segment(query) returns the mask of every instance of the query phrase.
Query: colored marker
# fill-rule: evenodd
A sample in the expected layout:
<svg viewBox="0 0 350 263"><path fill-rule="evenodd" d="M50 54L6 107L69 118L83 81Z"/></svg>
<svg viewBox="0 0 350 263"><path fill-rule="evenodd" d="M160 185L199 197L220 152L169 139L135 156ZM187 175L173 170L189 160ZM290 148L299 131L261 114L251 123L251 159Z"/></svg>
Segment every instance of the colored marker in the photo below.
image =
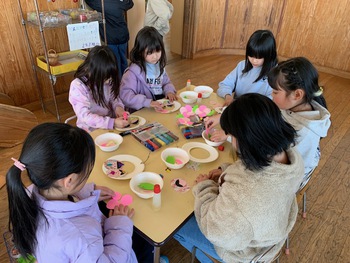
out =
<svg viewBox="0 0 350 263"><path fill-rule="evenodd" d="M173 134L172 132L168 131L167 133L174 141L178 140L178 137Z"/></svg>
<svg viewBox="0 0 350 263"><path fill-rule="evenodd" d="M171 142L175 141L174 140L173 138L166 133L161 134Z"/></svg>
<svg viewBox="0 0 350 263"><path fill-rule="evenodd" d="M161 146L165 146L166 144L166 143L158 138L154 138L154 140L156 140Z"/></svg>
<svg viewBox="0 0 350 263"><path fill-rule="evenodd" d="M157 138L159 138L161 140L167 145L171 142L169 141L164 137L160 134L156 134Z"/></svg>
<svg viewBox="0 0 350 263"><path fill-rule="evenodd" d="M155 150L159 149L159 147L153 142L149 139L148 141L147 139L147 143L149 143L154 149Z"/></svg>
<svg viewBox="0 0 350 263"><path fill-rule="evenodd" d="M149 150L154 151L154 149L150 144L145 141L142 142Z"/></svg>
<svg viewBox="0 0 350 263"><path fill-rule="evenodd" d="M161 148L162 146L162 144L158 142L156 138L151 138L150 140L155 144L159 147L157 148Z"/></svg>

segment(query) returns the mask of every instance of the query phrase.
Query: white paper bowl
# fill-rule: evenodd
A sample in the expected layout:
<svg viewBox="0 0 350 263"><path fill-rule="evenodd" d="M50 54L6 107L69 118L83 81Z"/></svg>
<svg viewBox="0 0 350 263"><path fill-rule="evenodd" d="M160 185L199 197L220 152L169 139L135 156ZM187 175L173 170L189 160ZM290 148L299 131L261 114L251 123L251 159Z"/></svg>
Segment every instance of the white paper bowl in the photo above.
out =
<svg viewBox="0 0 350 263"><path fill-rule="evenodd" d="M100 135L95 138L95 143L102 151L109 152L117 150L120 145L123 141L123 137L118 134L114 133L105 133Z"/></svg>
<svg viewBox="0 0 350 263"><path fill-rule="evenodd" d="M184 91L180 93L180 96L183 102L187 104L192 104L196 102L198 97L198 93L194 91Z"/></svg>
<svg viewBox="0 0 350 263"><path fill-rule="evenodd" d="M141 173L134 175L131 179L129 184L131 189L135 194L144 199L152 198L154 194L153 190L145 190L139 187L139 184L144 183L150 183L154 185L159 183L161 190L163 187L163 180L161 176L159 174L151 172L141 172Z"/></svg>
<svg viewBox="0 0 350 263"><path fill-rule="evenodd" d="M165 163L168 168L173 169L181 169L190 159L188 153L184 150L180 148L179 148L171 147L173 148L168 148L162 151L161 156L162 161ZM166 159L170 156L174 157L176 161L180 161L177 163L173 164L166 161Z"/></svg>
<svg viewBox="0 0 350 263"><path fill-rule="evenodd" d="M203 85L201 86L196 86L194 89L194 91L198 93L202 93L202 98L209 98L213 91L213 89L212 88L208 86L203 86Z"/></svg>
<svg viewBox="0 0 350 263"><path fill-rule="evenodd" d="M209 140L209 139L206 133L206 131L205 129L202 133L202 136L206 143L209 145L214 147L222 145L226 140L218 142L216 142ZM209 131L209 135L210 133L211 132L213 131Z"/></svg>

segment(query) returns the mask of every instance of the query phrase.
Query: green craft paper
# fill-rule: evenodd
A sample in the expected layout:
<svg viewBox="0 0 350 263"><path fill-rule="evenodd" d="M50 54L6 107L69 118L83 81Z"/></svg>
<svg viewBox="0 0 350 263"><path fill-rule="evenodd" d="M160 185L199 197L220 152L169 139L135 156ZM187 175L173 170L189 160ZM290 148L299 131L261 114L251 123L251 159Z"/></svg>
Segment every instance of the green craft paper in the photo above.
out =
<svg viewBox="0 0 350 263"><path fill-rule="evenodd" d="M194 105L192 111L194 112L200 107L198 105Z"/></svg>
<svg viewBox="0 0 350 263"><path fill-rule="evenodd" d="M20 263L33 263L37 262L35 258L31 255L29 255L28 258L25 258L21 256L21 257L17 259L17 262Z"/></svg>
<svg viewBox="0 0 350 263"><path fill-rule="evenodd" d="M140 186L138 187L144 190L153 190L154 188L154 184L148 183L141 183L137 186Z"/></svg>
<svg viewBox="0 0 350 263"><path fill-rule="evenodd" d="M175 164L176 161L174 156L167 156L166 161L166 162L171 164Z"/></svg>
<svg viewBox="0 0 350 263"><path fill-rule="evenodd" d="M211 110L207 115L207 116L211 116L217 113L216 112L215 110Z"/></svg>

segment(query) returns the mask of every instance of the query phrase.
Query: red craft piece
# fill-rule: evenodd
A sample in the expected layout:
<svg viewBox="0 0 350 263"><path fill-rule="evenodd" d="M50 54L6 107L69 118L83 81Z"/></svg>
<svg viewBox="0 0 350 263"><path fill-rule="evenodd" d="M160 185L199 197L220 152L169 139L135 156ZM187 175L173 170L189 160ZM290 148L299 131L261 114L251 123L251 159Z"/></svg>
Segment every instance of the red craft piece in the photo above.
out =
<svg viewBox="0 0 350 263"><path fill-rule="evenodd" d="M218 147L219 152L220 151L224 151L224 147L225 146L221 145L219 146Z"/></svg>

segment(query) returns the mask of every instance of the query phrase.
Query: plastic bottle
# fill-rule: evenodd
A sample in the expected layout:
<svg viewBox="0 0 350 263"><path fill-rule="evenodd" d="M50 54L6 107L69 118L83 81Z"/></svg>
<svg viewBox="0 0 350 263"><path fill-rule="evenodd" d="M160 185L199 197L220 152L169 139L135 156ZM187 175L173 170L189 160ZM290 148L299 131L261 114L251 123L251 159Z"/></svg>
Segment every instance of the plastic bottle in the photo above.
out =
<svg viewBox="0 0 350 263"><path fill-rule="evenodd" d="M202 93L198 93L197 103L200 104L202 100Z"/></svg>
<svg viewBox="0 0 350 263"><path fill-rule="evenodd" d="M152 202L153 208L156 211L160 210L161 206L161 189L159 184L155 184L154 187L154 194Z"/></svg>
<svg viewBox="0 0 350 263"><path fill-rule="evenodd" d="M188 79L186 85L186 89L188 92L191 88L191 81L192 80Z"/></svg>

